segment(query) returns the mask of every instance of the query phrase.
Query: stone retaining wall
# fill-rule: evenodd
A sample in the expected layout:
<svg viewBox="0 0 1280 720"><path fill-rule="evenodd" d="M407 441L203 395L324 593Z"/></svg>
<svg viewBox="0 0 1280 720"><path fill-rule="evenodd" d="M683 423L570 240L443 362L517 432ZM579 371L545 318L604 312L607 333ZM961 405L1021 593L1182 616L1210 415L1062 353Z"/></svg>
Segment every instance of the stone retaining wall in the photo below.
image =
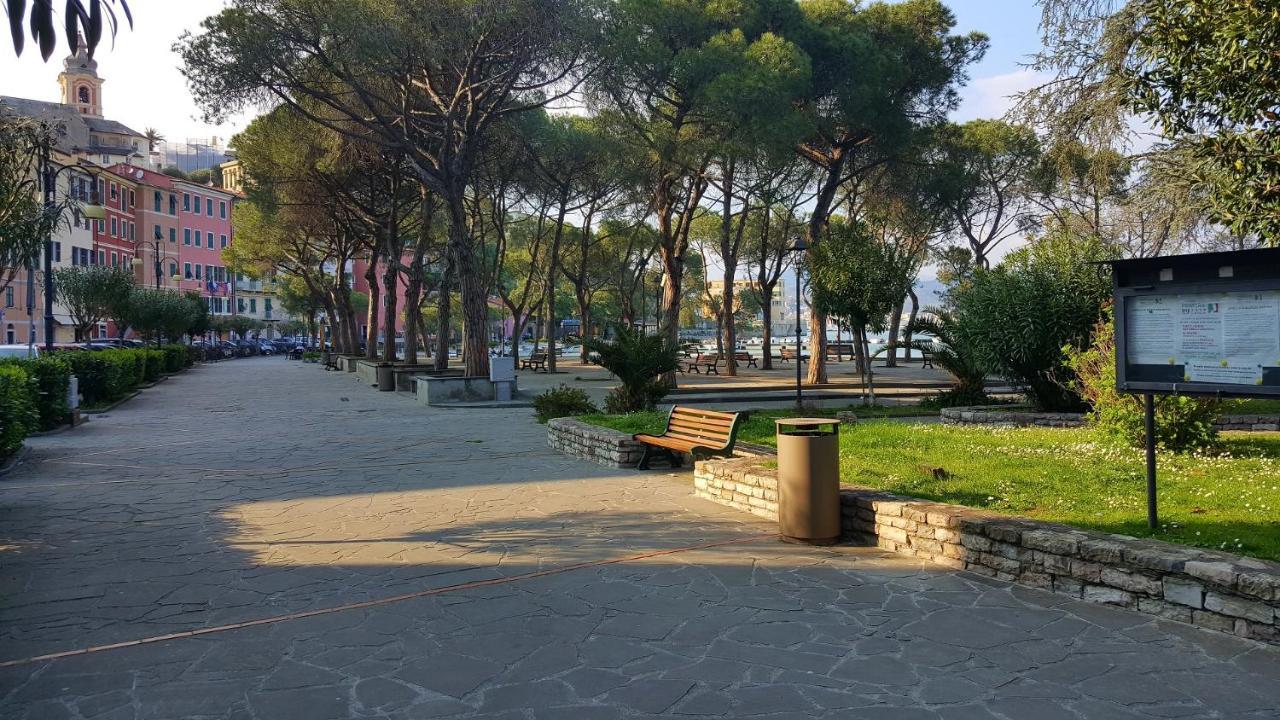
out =
<svg viewBox="0 0 1280 720"><path fill-rule="evenodd" d="M633 440L630 434L611 429L588 424L570 417L548 420L548 443L553 449L570 455L587 459L612 468L634 468L639 461L644 448L641 444Z"/></svg>
<svg viewBox="0 0 1280 720"><path fill-rule="evenodd" d="M940 419L943 424L965 425L997 425L1027 427L1031 426L1076 428L1085 426L1084 413L1055 413L1005 409L998 406L976 406L947 408L940 410ZM1218 430L1249 431L1280 431L1280 415L1222 415L1214 422Z"/></svg>
<svg viewBox="0 0 1280 720"><path fill-rule="evenodd" d="M1280 645L1280 564L1223 553L993 514L971 508L904 497L862 488L845 488L841 494L842 532L845 539L858 541L946 566L1087 600L1124 607L1144 613ZM777 519L777 473L766 458L698 461L694 476L695 494L765 518Z"/></svg>

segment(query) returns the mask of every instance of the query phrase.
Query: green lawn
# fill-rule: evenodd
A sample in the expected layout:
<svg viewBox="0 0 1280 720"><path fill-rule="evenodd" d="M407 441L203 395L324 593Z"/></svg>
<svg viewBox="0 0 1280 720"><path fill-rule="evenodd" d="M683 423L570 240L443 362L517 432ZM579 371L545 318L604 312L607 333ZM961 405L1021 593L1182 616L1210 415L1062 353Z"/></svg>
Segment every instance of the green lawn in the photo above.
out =
<svg viewBox="0 0 1280 720"><path fill-rule="evenodd" d="M872 421L841 429L842 481L902 494L1127 535L1153 536L1163 540L1280 560L1280 433L1225 433L1220 451L1200 454L1161 454L1158 481L1162 527L1153 534L1146 529L1145 466L1142 451L1099 444L1088 430L976 428ZM587 416L587 421L633 432L661 430L663 418L657 413L628 416ZM745 424L743 440L772 445L772 413L760 413ZM933 467L945 469L945 477L934 477Z"/></svg>

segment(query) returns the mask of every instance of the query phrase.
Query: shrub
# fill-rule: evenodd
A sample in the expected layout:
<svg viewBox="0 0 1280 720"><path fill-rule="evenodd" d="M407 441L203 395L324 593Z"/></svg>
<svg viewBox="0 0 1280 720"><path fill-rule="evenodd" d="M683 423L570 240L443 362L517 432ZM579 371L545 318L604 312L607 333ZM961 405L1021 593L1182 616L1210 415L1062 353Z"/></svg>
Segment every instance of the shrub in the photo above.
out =
<svg viewBox="0 0 1280 720"><path fill-rule="evenodd" d="M0 363L0 456L8 455L20 448L25 437L36 427L38 416L34 400L34 389L33 384L25 369L17 363Z"/></svg>
<svg viewBox="0 0 1280 720"><path fill-rule="evenodd" d="M984 389L986 372L974 349L967 344L961 335L958 321L954 312L946 308L930 306L925 308L912 324L906 328L906 332L913 334L923 333L932 336L933 340L915 339L909 344L911 348L931 354L934 364L949 373L956 382L956 387L935 397L937 403L934 407L950 407L985 404L988 400Z"/></svg>
<svg viewBox="0 0 1280 720"><path fill-rule="evenodd" d="M175 373L180 371L189 366L190 362L189 350L187 346L178 344L169 344L161 347L160 350L163 356L163 371L166 373Z"/></svg>
<svg viewBox="0 0 1280 720"><path fill-rule="evenodd" d="M72 371L77 377L79 391L85 404L89 406L98 405L113 398L120 381L118 367L107 361L102 352L76 351L60 355L71 367Z"/></svg>
<svg viewBox="0 0 1280 720"><path fill-rule="evenodd" d="M1112 251L1095 236L1078 236L1060 228L1008 256L996 269L975 271L971 279L953 291L957 339L972 349L981 365L1021 388L1038 408L1052 411L1084 409L1084 403L1075 388L1063 349L1067 345L1085 345L1111 291L1109 279L1094 262L1105 259Z"/></svg>
<svg viewBox="0 0 1280 720"><path fill-rule="evenodd" d="M142 356L144 363L144 380L147 382L156 382L164 371L166 359L164 352L154 349L141 349L134 352L138 353Z"/></svg>
<svg viewBox="0 0 1280 720"><path fill-rule="evenodd" d="M1115 362L1114 325L1112 314L1109 309L1094 330L1092 343L1086 348L1067 348L1068 364L1076 375L1075 388L1092 407L1087 417L1089 424L1108 440L1129 445L1145 445L1145 413L1142 398L1135 395L1118 393L1115 384ZM1183 396L1156 395L1156 441L1162 447L1176 451L1194 450L1214 445L1218 438L1214 422L1222 411L1223 402L1210 398L1195 398Z"/></svg>
<svg viewBox="0 0 1280 720"><path fill-rule="evenodd" d="M919 404L921 408L931 410L947 408L1001 404L1003 403L989 396L980 388L976 389L971 388L963 389L957 387L922 399Z"/></svg>
<svg viewBox="0 0 1280 720"><path fill-rule="evenodd" d="M544 423L553 418L598 413L598 409L583 390L563 385L547 390L535 397L533 402L538 422Z"/></svg>
<svg viewBox="0 0 1280 720"><path fill-rule="evenodd" d="M320 359L320 351L307 351L302 354L301 359L303 362L318 363Z"/></svg>
<svg viewBox="0 0 1280 720"><path fill-rule="evenodd" d="M109 383L104 399L109 400L117 399L141 383L143 376L143 370L140 359L132 350L121 349L102 351L98 353L107 364L114 368L114 372L110 376L113 382Z"/></svg>
<svg viewBox="0 0 1280 720"><path fill-rule="evenodd" d="M38 425L40 430L50 430L60 426L65 422L70 410L67 400L70 381L72 372L70 364L58 355L40 357L21 362L33 382L35 394L33 398L38 416Z"/></svg>
<svg viewBox="0 0 1280 720"><path fill-rule="evenodd" d="M585 346L592 355L592 360L614 374L622 384L606 396L605 408L608 413L626 413L653 409L658 401L667 394L668 386L660 379L663 374L676 371L679 367L678 346L669 342L664 335L648 335L619 324L613 324L614 341L588 339Z"/></svg>

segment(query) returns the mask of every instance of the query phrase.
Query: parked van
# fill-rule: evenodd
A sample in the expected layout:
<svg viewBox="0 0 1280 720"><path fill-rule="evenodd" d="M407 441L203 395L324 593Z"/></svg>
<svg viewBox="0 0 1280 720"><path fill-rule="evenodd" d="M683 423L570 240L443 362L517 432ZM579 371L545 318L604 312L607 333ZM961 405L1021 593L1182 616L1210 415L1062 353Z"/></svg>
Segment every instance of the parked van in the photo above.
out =
<svg viewBox="0 0 1280 720"><path fill-rule="evenodd" d="M32 358L39 357L41 353L41 349L39 345L13 344L0 345L0 358Z"/></svg>

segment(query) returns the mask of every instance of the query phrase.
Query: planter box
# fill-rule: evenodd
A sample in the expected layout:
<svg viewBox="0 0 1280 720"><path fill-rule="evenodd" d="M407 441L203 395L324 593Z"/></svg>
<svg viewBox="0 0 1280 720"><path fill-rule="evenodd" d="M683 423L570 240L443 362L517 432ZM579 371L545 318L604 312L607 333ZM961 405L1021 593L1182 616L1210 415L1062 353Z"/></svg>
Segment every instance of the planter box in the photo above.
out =
<svg viewBox="0 0 1280 720"><path fill-rule="evenodd" d="M548 443L553 449L566 454L587 459L611 468L633 468L638 464L644 447L626 433L585 423L570 417L548 420Z"/></svg>
<svg viewBox="0 0 1280 720"><path fill-rule="evenodd" d="M377 372L378 368L390 364L379 361L373 361L363 358L357 360L355 373L358 379L362 382L368 385L377 385L378 381Z"/></svg>
<svg viewBox="0 0 1280 720"><path fill-rule="evenodd" d="M455 375L428 375L419 373L413 376L416 397L421 405L443 405L470 402L493 401L496 396L494 384L488 377Z"/></svg>

